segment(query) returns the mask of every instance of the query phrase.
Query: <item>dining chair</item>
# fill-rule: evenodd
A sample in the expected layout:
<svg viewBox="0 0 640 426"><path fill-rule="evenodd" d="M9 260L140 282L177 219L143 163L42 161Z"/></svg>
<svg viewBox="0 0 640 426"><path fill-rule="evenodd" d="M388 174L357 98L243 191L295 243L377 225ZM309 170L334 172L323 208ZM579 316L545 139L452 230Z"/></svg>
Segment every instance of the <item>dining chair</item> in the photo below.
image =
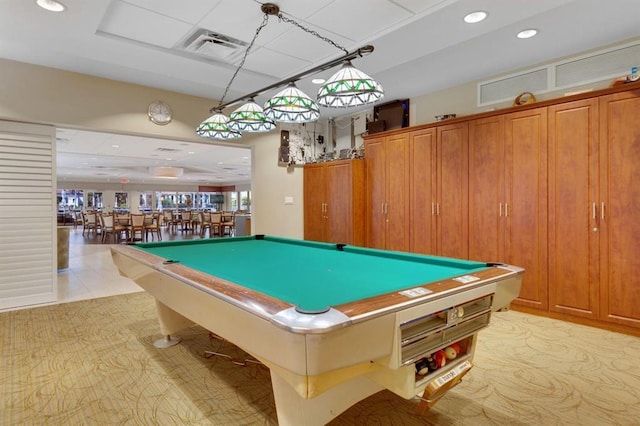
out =
<svg viewBox="0 0 640 426"><path fill-rule="evenodd" d="M160 217L159 213L154 213L151 215L145 215L144 222L145 238L148 242L148 236L150 233L154 241L154 234L157 234L158 242L162 240L161 230Z"/></svg>
<svg viewBox="0 0 640 426"><path fill-rule="evenodd" d="M210 235L213 236L221 236L222 213L220 212L211 212L211 222Z"/></svg>
<svg viewBox="0 0 640 426"><path fill-rule="evenodd" d="M78 225L83 225L83 215L81 211L74 211L73 214L73 225L74 229L77 229Z"/></svg>
<svg viewBox="0 0 640 426"><path fill-rule="evenodd" d="M192 211L183 211L181 214L181 219L180 221L181 227L182 232L190 230L193 231L192 215Z"/></svg>
<svg viewBox="0 0 640 426"><path fill-rule="evenodd" d="M200 237L203 238L205 237L206 231L208 228L210 237L213 237L213 234L211 226L211 212L207 212L203 211L199 213L200 221Z"/></svg>
<svg viewBox="0 0 640 426"><path fill-rule="evenodd" d="M145 233L144 222L145 218L145 214L131 214L130 217L129 234L129 238L131 242L135 241L135 237L139 232L140 240L144 241Z"/></svg>
<svg viewBox="0 0 640 426"><path fill-rule="evenodd" d="M99 219L101 226L101 232L102 236L101 241L104 243L107 239L109 235L112 235L114 239L114 243L119 243L124 233L125 239L127 239L128 235L128 227L125 225L121 225L117 223L114 215L110 214L100 214Z"/></svg>
<svg viewBox="0 0 640 426"><path fill-rule="evenodd" d="M89 212L84 215L84 219L82 235L85 236L85 231L88 233L94 232L92 233L97 234L98 224L98 220L96 212Z"/></svg>
<svg viewBox="0 0 640 426"><path fill-rule="evenodd" d="M222 223L220 225L220 232L221 236L225 236L228 230L229 237L235 235L235 212L225 212Z"/></svg>

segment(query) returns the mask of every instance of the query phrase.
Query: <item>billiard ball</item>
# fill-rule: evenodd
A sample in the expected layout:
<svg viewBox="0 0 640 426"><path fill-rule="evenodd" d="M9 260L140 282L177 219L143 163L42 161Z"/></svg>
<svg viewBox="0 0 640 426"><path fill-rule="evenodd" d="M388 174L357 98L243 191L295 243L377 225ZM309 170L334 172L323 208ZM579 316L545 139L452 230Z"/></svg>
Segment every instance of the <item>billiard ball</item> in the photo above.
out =
<svg viewBox="0 0 640 426"><path fill-rule="evenodd" d="M453 343L449 346L452 347L458 353L456 354L460 354L461 350L460 344L456 342L457 343Z"/></svg>
<svg viewBox="0 0 640 426"><path fill-rule="evenodd" d="M415 363L415 366L417 374L421 375L425 375L429 372L428 363L426 359L427 358L423 358L421 359Z"/></svg>
<svg viewBox="0 0 640 426"><path fill-rule="evenodd" d="M438 367L438 365L434 358L430 355L425 358L428 364L429 370L433 371L437 369Z"/></svg>
<svg viewBox="0 0 640 426"><path fill-rule="evenodd" d="M433 355L433 359L434 359L436 363L438 368L440 368L446 365L447 357L446 359L445 352L442 350L437 350Z"/></svg>
<svg viewBox="0 0 640 426"><path fill-rule="evenodd" d="M458 353L452 346L449 346L444 349L444 354L445 352L446 359L451 360L455 359L457 357Z"/></svg>
<svg viewBox="0 0 640 426"><path fill-rule="evenodd" d="M462 318L464 315L464 308L462 306L458 306L460 307L457 307L457 314L458 318Z"/></svg>

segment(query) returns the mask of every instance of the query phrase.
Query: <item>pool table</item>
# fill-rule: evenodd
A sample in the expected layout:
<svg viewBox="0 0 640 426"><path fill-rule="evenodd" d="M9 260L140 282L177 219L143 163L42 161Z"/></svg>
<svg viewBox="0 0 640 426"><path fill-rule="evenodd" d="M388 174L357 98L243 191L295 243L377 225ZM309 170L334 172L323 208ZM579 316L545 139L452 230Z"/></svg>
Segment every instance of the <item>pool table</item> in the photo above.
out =
<svg viewBox="0 0 640 426"><path fill-rule="evenodd" d="M279 423L295 425L325 424L352 405L385 387L407 399L419 397L431 403L471 368L478 330L488 325L493 312L508 305L518 294L524 269L514 266L379 250L258 235L242 237L147 243L112 246L112 257L121 274L130 278L155 297L163 340L157 346L170 345L177 341L172 335L195 323L235 344L269 367ZM424 374L416 374L416 363L454 343L462 353L447 365Z"/></svg>

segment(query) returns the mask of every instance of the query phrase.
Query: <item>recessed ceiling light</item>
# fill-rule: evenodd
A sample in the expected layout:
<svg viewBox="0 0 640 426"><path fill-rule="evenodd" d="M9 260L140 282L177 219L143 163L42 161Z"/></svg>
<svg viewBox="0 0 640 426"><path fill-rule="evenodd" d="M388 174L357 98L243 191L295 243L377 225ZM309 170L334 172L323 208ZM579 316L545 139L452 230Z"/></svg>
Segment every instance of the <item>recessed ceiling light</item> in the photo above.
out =
<svg viewBox="0 0 640 426"><path fill-rule="evenodd" d="M120 146L116 144L113 144L112 147L115 148L119 148Z"/></svg>
<svg viewBox="0 0 640 426"><path fill-rule="evenodd" d="M37 5L46 10L54 12L62 12L66 10L66 6L59 2L54 0L36 0Z"/></svg>
<svg viewBox="0 0 640 426"><path fill-rule="evenodd" d="M312 83L315 84L321 84L325 83L326 80L321 78L314 78L313 80L312 78Z"/></svg>
<svg viewBox="0 0 640 426"><path fill-rule="evenodd" d="M196 153L194 151L190 151L189 150L188 154L192 155Z"/></svg>
<svg viewBox="0 0 640 426"><path fill-rule="evenodd" d="M534 29L525 29L527 30L520 31L517 35L518 38L523 39L527 39L533 37L538 34L538 30Z"/></svg>
<svg viewBox="0 0 640 426"><path fill-rule="evenodd" d="M477 23L478 23L484 20L487 16L487 12L481 11L475 11L473 12L468 14L463 18L465 22L470 24Z"/></svg>

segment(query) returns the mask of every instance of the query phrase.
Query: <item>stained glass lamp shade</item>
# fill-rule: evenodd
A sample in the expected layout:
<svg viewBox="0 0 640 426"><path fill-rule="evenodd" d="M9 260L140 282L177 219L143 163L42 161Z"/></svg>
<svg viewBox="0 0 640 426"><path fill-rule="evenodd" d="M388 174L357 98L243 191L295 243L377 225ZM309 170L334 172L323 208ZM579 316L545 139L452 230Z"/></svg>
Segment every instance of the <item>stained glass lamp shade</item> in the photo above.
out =
<svg viewBox="0 0 640 426"><path fill-rule="evenodd" d="M238 132L267 132L273 130L276 126L274 121L266 117L263 110L255 101L251 100L241 106L232 113L230 114L228 126L231 130Z"/></svg>
<svg viewBox="0 0 640 426"><path fill-rule="evenodd" d="M229 129L228 124L229 118L220 112L216 112L216 113L204 121L197 127L196 132L199 136L223 140L233 140L241 137L241 133Z"/></svg>
<svg viewBox="0 0 640 426"><path fill-rule="evenodd" d="M381 85L366 74L358 70L352 65L350 61L346 61L340 70L335 74L319 89L317 101L319 105L327 107L353 107L367 104L375 102L383 98L384 92Z"/></svg>
<svg viewBox="0 0 640 426"><path fill-rule="evenodd" d="M277 122L298 123L303 123L315 121L319 118L320 114L318 104L307 95L296 87L294 83L290 83L286 88L275 95L265 103L264 114L270 119Z"/></svg>

